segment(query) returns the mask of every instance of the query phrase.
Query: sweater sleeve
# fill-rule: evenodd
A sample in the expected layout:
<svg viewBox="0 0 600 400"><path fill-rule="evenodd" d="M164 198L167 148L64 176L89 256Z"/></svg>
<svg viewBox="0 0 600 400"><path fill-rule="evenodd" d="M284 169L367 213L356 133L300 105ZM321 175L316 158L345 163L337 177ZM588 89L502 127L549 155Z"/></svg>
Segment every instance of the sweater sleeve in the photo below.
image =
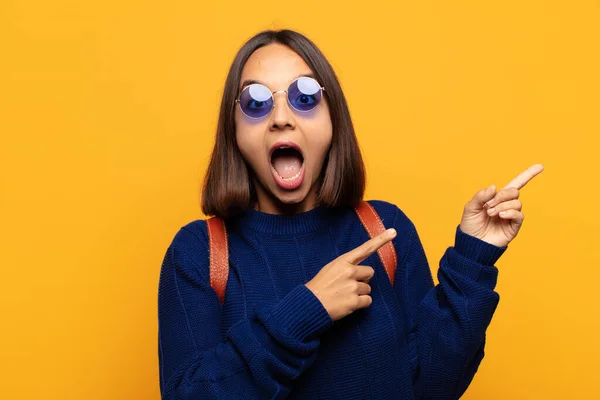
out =
<svg viewBox="0 0 600 400"><path fill-rule="evenodd" d="M320 334L334 323L320 302L305 285L298 285L280 300L262 304L249 314L248 318L240 321L223 334L221 330L221 305L204 272L208 270L208 249L203 250L204 269L173 243L167 251L161 267L158 296L160 388L164 400L235 399L283 399L288 395L293 381L315 360L320 340Z"/></svg>
<svg viewBox="0 0 600 400"><path fill-rule="evenodd" d="M463 232L457 227L454 246L447 248L440 261L438 273L439 284L435 286L425 253L415 226L401 211L397 210L395 225L402 223L404 231L408 228L408 245L402 247L406 254L400 267L406 275L403 280L404 284L394 288L405 302L407 309L408 328L407 338L409 359L413 373L414 392L417 399L459 399L467 389L484 357L485 333L499 301L499 296L494 290L496 284L498 271L494 264L506 249L495 246Z"/></svg>

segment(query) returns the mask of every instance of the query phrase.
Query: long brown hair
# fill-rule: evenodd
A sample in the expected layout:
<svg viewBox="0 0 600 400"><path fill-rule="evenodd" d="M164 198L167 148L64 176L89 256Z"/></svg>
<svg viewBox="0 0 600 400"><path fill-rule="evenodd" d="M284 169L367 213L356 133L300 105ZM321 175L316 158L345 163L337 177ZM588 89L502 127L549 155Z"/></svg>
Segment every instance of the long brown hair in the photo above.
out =
<svg viewBox="0 0 600 400"><path fill-rule="evenodd" d="M287 46L296 52L309 66L318 82L325 87L333 127L332 143L323 165L319 181L317 204L326 207L349 206L353 207L363 198L365 187L365 169L345 97L333 68L322 53L311 40L299 33L291 30L268 30L259 33L248 40L238 51L230 68L225 84L220 110L214 147L206 174L202 191L202 210L205 215L213 215L221 217L230 217L240 213L257 201L256 192L251 177L252 172L243 157L236 143L234 114L242 70L250 55L259 48L274 43L278 43Z"/></svg>

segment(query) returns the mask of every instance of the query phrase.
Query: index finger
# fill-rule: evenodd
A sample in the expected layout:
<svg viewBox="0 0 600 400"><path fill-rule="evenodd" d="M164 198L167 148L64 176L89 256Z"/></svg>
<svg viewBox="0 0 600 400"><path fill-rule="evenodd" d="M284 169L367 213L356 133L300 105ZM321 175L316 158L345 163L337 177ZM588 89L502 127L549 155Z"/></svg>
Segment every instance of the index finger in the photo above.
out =
<svg viewBox="0 0 600 400"><path fill-rule="evenodd" d="M544 170L543 164L535 164L520 174L505 186L504 189L512 187L516 188L520 190L523 187L534 177L540 173Z"/></svg>
<svg viewBox="0 0 600 400"><path fill-rule="evenodd" d="M384 232L372 238L364 243L358 247L344 254L342 258L348 262L356 265L363 261L378 250L381 247L393 239L396 235L395 229L391 228Z"/></svg>

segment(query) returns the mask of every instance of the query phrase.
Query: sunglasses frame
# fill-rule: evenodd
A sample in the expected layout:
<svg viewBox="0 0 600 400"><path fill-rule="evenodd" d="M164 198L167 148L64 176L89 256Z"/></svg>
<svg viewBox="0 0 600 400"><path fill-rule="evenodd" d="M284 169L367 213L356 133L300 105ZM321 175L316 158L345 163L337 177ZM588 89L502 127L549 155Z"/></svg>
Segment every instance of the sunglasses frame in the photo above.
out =
<svg viewBox="0 0 600 400"><path fill-rule="evenodd" d="M243 109L240 102L240 98L244 90L251 86L258 85L262 86L269 90L264 84L256 83L250 84L244 87L243 87L233 105L239 104L240 111L244 114L245 117L256 120L262 119L269 115L275 107L275 103L274 94L281 92L285 92L287 101L291 108L298 112L305 113L313 111L320 103L320 100L314 108L307 110L300 110L294 107L291 103L288 95L288 91L291 86L297 81L301 79L310 79L314 81L317 85L322 93L321 94L321 99L326 89L314 78L309 76L301 76L293 80L288 87L288 90L279 90L271 92L271 96L273 103L271 108L264 116L258 117L253 117L246 114Z"/></svg>

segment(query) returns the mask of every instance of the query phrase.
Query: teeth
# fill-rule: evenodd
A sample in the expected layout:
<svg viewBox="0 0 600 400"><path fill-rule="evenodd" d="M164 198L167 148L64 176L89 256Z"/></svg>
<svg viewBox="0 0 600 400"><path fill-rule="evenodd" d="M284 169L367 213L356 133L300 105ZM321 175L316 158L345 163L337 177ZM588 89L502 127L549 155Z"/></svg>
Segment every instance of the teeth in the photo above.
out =
<svg viewBox="0 0 600 400"><path fill-rule="evenodd" d="M299 169L301 170L294 176L289 178L285 178L281 177L277 171L274 167L271 167L274 172L283 180L286 181L290 181L294 180L298 178L302 172L303 166Z"/></svg>
<svg viewBox="0 0 600 400"><path fill-rule="evenodd" d="M302 170L300 168L300 171L294 176L289 178L285 178L281 177L284 181L290 181L296 179L300 176Z"/></svg>

